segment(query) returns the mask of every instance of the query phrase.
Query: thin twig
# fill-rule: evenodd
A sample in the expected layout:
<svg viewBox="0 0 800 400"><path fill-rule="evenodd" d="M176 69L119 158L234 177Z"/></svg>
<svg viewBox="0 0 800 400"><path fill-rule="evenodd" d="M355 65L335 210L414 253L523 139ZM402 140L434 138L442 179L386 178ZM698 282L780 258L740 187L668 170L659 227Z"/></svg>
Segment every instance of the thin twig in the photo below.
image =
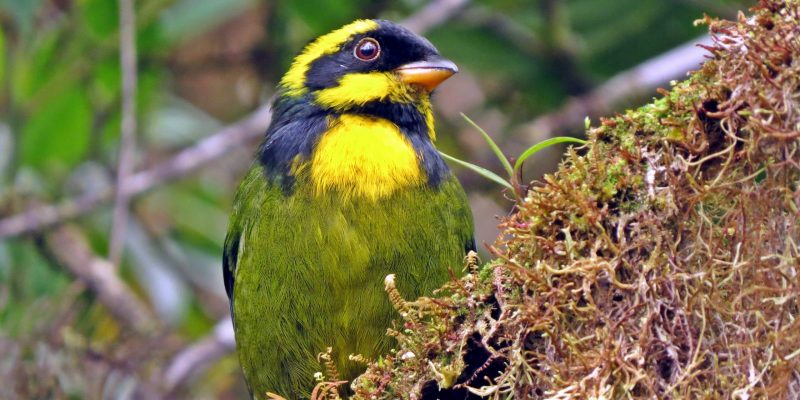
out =
<svg viewBox="0 0 800 400"><path fill-rule="evenodd" d="M559 71L557 78L569 94L578 95L587 92L591 86L589 80L581 69L576 50L576 40L571 28L569 16L565 2L557 0L539 0L539 7L547 26L545 30L546 59L544 61L550 64L553 69Z"/></svg>
<svg viewBox="0 0 800 400"><path fill-rule="evenodd" d="M202 140L192 147L182 150L166 162L161 163L150 169L138 173L130 177L126 190L130 193L140 193L148 190L165 182L180 178L210 162L218 159L234 149L254 139L263 136L271 120L272 115L269 106L263 106L235 124L227 126L214 134Z"/></svg>
<svg viewBox="0 0 800 400"><path fill-rule="evenodd" d="M164 384L167 391L171 392L191 377L204 369L218 359L235 349L234 333L231 318L227 317L219 321L215 326L212 332L203 338L180 351L172 360L164 372Z"/></svg>
<svg viewBox="0 0 800 400"><path fill-rule="evenodd" d="M417 33L423 33L447 21L457 14L469 4L469 0L434 0L418 11L401 22L401 24L410 30Z"/></svg>
<svg viewBox="0 0 800 400"><path fill-rule="evenodd" d="M136 141L136 97L137 77L135 32L136 28L135 19L134 0L119 0L120 40L120 57L122 81L122 104L121 135L117 173L116 197L109 249L109 255L112 265L119 265L124 245L124 237L128 215L129 198L124 190L128 177L133 171Z"/></svg>
<svg viewBox="0 0 800 400"><path fill-rule="evenodd" d="M527 54L531 57L544 57L547 46L543 38L536 34L532 29L509 16L505 14L499 13L488 7L478 4L476 4L463 12L460 16L460 20L493 32L502 37Z"/></svg>

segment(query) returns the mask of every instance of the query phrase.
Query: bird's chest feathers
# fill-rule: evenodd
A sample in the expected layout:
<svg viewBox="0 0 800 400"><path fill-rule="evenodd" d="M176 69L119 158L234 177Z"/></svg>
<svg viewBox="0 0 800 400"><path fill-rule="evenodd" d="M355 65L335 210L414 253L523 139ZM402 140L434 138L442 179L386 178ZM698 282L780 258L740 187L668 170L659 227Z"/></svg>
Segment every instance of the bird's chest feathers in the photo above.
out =
<svg viewBox="0 0 800 400"><path fill-rule="evenodd" d="M346 197L364 197L375 200L388 196L400 189L425 184L425 175L420 166L415 149L395 124L387 120L366 116L344 114L332 121L329 128L321 137L313 152L311 161L308 165L311 184L318 195L333 190Z"/></svg>

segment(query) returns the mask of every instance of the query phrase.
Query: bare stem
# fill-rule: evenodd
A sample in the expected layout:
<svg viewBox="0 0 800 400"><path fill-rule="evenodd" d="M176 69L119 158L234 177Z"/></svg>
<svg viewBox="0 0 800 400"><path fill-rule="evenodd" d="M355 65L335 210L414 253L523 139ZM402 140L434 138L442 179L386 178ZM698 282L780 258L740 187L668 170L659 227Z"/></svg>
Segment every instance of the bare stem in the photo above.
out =
<svg viewBox="0 0 800 400"><path fill-rule="evenodd" d="M124 244L124 237L128 215L129 197L124 190L126 182L133 170L136 142L136 98L137 76L135 32L135 12L133 0L119 0L120 38L120 55L122 82L122 108L121 135L117 173L117 180L113 221L109 250L109 257L112 265L117 266L120 262Z"/></svg>
<svg viewBox="0 0 800 400"><path fill-rule="evenodd" d="M405 19L402 24L413 32L420 33L427 31L450 19L462 10L469 4L469 0L434 0L429 3L419 11Z"/></svg>

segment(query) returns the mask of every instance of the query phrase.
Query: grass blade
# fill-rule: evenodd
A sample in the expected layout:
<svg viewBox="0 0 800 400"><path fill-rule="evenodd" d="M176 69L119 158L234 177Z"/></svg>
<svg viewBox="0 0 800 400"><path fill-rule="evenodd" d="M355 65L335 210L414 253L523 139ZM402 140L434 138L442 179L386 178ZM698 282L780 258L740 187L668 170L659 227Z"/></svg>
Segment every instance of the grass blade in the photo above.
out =
<svg viewBox="0 0 800 400"><path fill-rule="evenodd" d="M543 149L557 144L564 143L569 143L584 144L587 142L584 140L571 137L554 137L549 139L544 140L532 146L522 153L516 161L514 167L515 171L519 170L526 159Z"/></svg>
<svg viewBox="0 0 800 400"><path fill-rule="evenodd" d="M465 168L469 169L490 180L503 186L513 191L514 190L510 183L498 175L491 171L473 164L469 163L448 155L440 151L439 150L440 155L447 160L451 161Z"/></svg>
<svg viewBox="0 0 800 400"><path fill-rule="evenodd" d="M492 150L500 161L508 174L509 178L513 176L513 170L511 164L494 140L478 125L467 116L463 113L459 114L471 125L481 133L485 140L490 146Z"/></svg>

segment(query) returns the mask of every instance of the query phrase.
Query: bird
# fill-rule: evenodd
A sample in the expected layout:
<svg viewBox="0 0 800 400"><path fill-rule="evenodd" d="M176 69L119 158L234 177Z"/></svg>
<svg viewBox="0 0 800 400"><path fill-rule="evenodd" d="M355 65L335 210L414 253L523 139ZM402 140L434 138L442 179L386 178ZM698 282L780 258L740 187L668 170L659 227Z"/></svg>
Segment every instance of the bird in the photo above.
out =
<svg viewBox="0 0 800 400"><path fill-rule="evenodd" d="M315 375L323 370L317 356L329 347L340 378L351 380L364 371L365 366L349 360L351 353L374 359L390 351L393 341L386 331L399 316L384 290L384 278L394 273L398 290L407 299L427 295L451 278L451 270L460 271L464 256L475 247L472 215L465 192L434 146L436 136L431 101L432 90L459 70L426 39L391 21L362 18L317 38L302 49L278 84L271 122L252 164L236 191L223 251L223 277L233 319L237 350L244 377L252 398L263 399L271 392L287 399L308 398L315 384Z"/></svg>

